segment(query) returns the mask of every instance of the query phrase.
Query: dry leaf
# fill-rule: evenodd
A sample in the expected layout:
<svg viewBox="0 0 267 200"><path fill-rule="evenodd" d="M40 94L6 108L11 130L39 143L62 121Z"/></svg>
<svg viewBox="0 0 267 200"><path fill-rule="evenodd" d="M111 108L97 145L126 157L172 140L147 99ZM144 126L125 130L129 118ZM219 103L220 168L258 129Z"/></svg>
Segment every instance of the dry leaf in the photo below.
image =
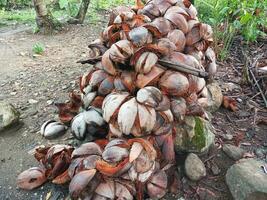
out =
<svg viewBox="0 0 267 200"><path fill-rule="evenodd" d="M236 133L238 134L234 136L234 142L236 146L239 146L240 142L244 139L245 136L244 133L240 132L238 133Z"/></svg>
<svg viewBox="0 0 267 200"><path fill-rule="evenodd" d="M235 110L236 112L238 108L237 107L237 101L230 97L224 96L223 97L223 103L222 105L226 108L230 110L235 112Z"/></svg>

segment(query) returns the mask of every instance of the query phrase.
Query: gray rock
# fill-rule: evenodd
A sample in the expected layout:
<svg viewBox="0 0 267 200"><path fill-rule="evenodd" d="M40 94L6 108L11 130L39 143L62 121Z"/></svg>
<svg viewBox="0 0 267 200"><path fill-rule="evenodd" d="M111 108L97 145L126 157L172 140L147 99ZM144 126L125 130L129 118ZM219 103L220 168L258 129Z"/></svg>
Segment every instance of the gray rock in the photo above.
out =
<svg viewBox="0 0 267 200"><path fill-rule="evenodd" d="M31 104L35 104L39 102L38 101L34 99L30 99L27 101Z"/></svg>
<svg viewBox="0 0 267 200"><path fill-rule="evenodd" d="M254 150L255 154L259 157L264 157L267 153L267 149L261 148L256 149Z"/></svg>
<svg viewBox="0 0 267 200"><path fill-rule="evenodd" d="M200 117L186 116L183 124L178 124L180 123L175 124L176 131L175 146L176 151L182 151L198 153L205 153L214 142L215 137L213 133L214 130L211 124L207 121Z"/></svg>
<svg viewBox="0 0 267 200"><path fill-rule="evenodd" d="M208 91L208 103L206 108L205 109L210 112L214 112L218 110L220 107L222 103L223 99L223 95L220 87L218 83L216 82L211 82L213 83L209 84L206 86Z"/></svg>
<svg viewBox="0 0 267 200"><path fill-rule="evenodd" d="M232 140L233 139L233 135L229 134L225 134L224 136L223 134L223 138L226 140Z"/></svg>
<svg viewBox="0 0 267 200"><path fill-rule="evenodd" d="M238 85L234 83L230 82L227 82L223 83L221 87L225 92L230 91L241 91L241 87Z"/></svg>
<svg viewBox="0 0 267 200"><path fill-rule="evenodd" d="M242 158L245 152L246 151L242 149L233 145L229 144L225 144L223 147L223 151L231 158L235 160L238 160Z"/></svg>
<svg viewBox="0 0 267 200"><path fill-rule="evenodd" d="M51 105L55 102L52 100L48 100L47 103L49 105Z"/></svg>
<svg viewBox="0 0 267 200"><path fill-rule="evenodd" d="M196 154L192 153L190 153L187 157L185 161L185 172L188 178L194 181L197 181L206 176L206 169L204 164L199 158Z"/></svg>
<svg viewBox="0 0 267 200"><path fill-rule="evenodd" d="M242 159L238 162L240 163L235 164L229 168L226 174L226 182L231 192L231 193L235 200L267 200L267 174L265 174L261 168L262 165L266 165L267 163L264 162L259 160L253 159Z"/></svg>
<svg viewBox="0 0 267 200"><path fill-rule="evenodd" d="M16 110L14 106L4 101L0 101L0 131L3 130L3 129L13 125L19 121L19 117L20 115L18 111Z"/></svg>
<svg viewBox="0 0 267 200"><path fill-rule="evenodd" d="M211 164L211 168L210 168L214 176L215 175L219 175L221 171L221 170L216 163L212 163L214 164Z"/></svg>

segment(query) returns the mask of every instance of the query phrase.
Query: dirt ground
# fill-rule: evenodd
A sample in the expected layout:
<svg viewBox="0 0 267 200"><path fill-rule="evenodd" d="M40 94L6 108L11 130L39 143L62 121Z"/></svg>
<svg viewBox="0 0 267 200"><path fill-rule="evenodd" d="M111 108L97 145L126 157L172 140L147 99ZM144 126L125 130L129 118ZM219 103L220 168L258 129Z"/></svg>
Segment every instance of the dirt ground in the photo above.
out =
<svg viewBox="0 0 267 200"><path fill-rule="evenodd" d="M46 144L50 141L43 140L38 132L42 123L47 120L56 118L55 108L52 102L61 102L68 99L68 93L77 87L78 80L77 78L87 70L88 66L79 65L75 62L86 55L87 45L98 36L100 29L97 25L88 25L86 26L68 26L66 30L59 34L52 36L33 35L30 31L13 34L13 30L8 34L0 34L0 100L5 100L15 105L21 113L21 121L20 125L1 134L0 139L1 152L0 157L0 199L8 199L12 200L19 199L44 199L44 195L55 187L48 184L43 187L32 192L25 192L17 189L15 182L17 174L29 167L36 165L35 160L27 152L37 145ZM35 58L32 53L32 46L37 42L45 44L45 54ZM37 103L31 103L32 99Z"/></svg>
<svg viewBox="0 0 267 200"><path fill-rule="evenodd" d="M52 143L69 143L69 133L58 140L49 141L42 138L39 133L40 126L45 120L57 118L56 109L53 105L54 102L63 102L68 99L68 93L78 87L78 77L85 72L89 66L77 64L76 61L85 57L88 43L96 38L104 25L99 25L68 26L66 30L58 34L51 36L34 35L29 31L19 33L13 30L0 31L0 100L5 100L13 104L21 113L21 123L14 128L0 134L0 199L12 200L21 199L29 200L36 199L46 199L47 194L51 192L52 196L49 200L65 199L67 195L67 187L48 184L29 192L18 189L15 183L17 175L24 170L37 165L37 163L29 153L36 145ZM207 155L201 156L208 170L207 177L198 182L192 183L182 176L178 185L180 191L178 195L170 195L167 199L178 199L181 195L188 199L232 199L224 180L225 171L235 162L222 153L220 146L224 143L236 144L247 150L247 155L266 159L266 154L254 154L258 148L267 148L267 126L261 123L261 119L267 117L266 111L258 101L252 98L254 91L247 86L242 86L235 70L243 62L234 54L238 54L238 50L234 49L226 63L219 63L219 71L216 77L223 89L224 93L238 100L239 111L232 112L222 108L214 114L212 122L216 129L216 145ZM41 56L32 56L32 45L38 42L45 44L45 53ZM210 170L216 164L220 171L218 176ZM232 140L227 140L225 134L234 136ZM182 167L178 167L179 171L183 171ZM182 160L185 156L178 156Z"/></svg>

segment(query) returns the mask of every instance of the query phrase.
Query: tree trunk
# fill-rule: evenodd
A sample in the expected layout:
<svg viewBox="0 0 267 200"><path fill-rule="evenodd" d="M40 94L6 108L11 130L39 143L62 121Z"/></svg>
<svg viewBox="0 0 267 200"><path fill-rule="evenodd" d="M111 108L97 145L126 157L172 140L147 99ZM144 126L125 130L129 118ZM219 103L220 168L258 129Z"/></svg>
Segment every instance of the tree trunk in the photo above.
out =
<svg viewBox="0 0 267 200"><path fill-rule="evenodd" d="M75 18L77 19L77 23L78 23L82 24L84 21L88 8L89 4L90 4L90 0L82 0L81 4L80 5L78 13Z"/></svg>
<svg viewBox="0 0 267 200"><path fill-rule="evenodd" d="M47 8L46 5L45 0L33 0L34 7L36 12L36 21L39 31L45 34L51 34L54 30L59 28L60 26L61 28L59 21L55 19L51 13Z"/></svg>

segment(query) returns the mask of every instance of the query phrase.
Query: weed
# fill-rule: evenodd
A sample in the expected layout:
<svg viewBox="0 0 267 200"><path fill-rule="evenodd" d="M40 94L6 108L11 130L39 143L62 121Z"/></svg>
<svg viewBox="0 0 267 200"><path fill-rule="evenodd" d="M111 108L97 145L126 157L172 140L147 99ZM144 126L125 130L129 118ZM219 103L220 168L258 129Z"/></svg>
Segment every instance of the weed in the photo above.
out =
<svg viewBox="0 0 267 200"><path fill-rule="evenodd" d="M45 48L43 44L41 43L36 43L34 44L32 49L33 53L38 54L42 54L44 52Z"/></svg>

